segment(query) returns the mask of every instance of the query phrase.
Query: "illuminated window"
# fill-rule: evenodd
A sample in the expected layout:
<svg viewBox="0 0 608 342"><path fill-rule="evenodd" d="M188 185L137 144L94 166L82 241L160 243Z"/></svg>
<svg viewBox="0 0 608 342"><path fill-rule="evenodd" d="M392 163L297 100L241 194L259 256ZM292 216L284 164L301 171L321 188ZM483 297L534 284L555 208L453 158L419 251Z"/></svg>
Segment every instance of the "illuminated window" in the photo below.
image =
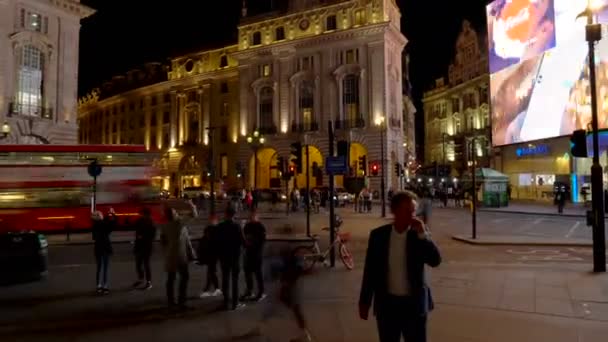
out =
<svg viewBox="0 0 608 342"><path fill-rule="evenodd" d="M356 26L363 25L365 22L365 11L363 10L356 10L354 14L354 25Z"/></svg>
<svg viewBox="0 0 608 342"><path fill-rule="evenodd" d="M344 54L345 56L345 60L346 64L354 64L358 63L359 59L359 56L358 49L349 49L351 50L346 50Z"/></svg>
<svg viewBox="0 0 608 342"><path fill-rule="evenodd" d="M314 97L313 93L314 89L314 84L310 81L304 81L300 83L299 92L299 107L300 115L299 122L303 129L307 131L312 130L313 119Z"/></svg>
<svg viewBox="0 0 608 342"><path fill-rule="evenodd" d="M32 45L27 45L17 48L17 82L16 101L17 109L20 114L31 116L41 116L42 112L43 99L44 69L44 56L41 50Z"/></svg>
<svg viewBox="0 0 608 342"><path fill-rule="evenodd" d="M228 175L228 158L227 154L223 153L220 157L220 173L221 177L227 177Z"/></svg>
<svg viewBox="0 0 608 342"><path fill-rule="evenodd" d="M40 14L32 13L28 13L27 20L27 27L28 29L33 31L40 32L42 31L42 17Z"/></svg>
<svg viewBox="0 0 608 342"><path fill-rule="evenodd" d="M220 116L229 116L229 103L227 102L223 102L221 108Z"/></svg>
<svg viewBox="0 0 608 342"><path fill-rule="evenodd" d="M260 90L259 103L259 120L260 128L271 128L274 126L273 113L273 102L274 92L271 87L265 87Z"/></svg>
<svg viewBox="0 0 608 342"><path fill-rule="evenodd" d="M276 41L280 41L285 39L285 32L284 27L280 26L282 27L277 27L275 30L275 39Z"/></svg>
<svg viewBox="0 0 608 342"><path fill-rule="evenodd" d="M267 77L271 76L272 72L272 68L271 64L264 64L259 66L259 73L260 77Z"/></svg>
<svg viewBox="0 0 608 342"><path fill-rule="evenodd" d="M258 30L257 32L254 32L252 36L252 45L260 45L261 43L261 34Z"/></svg>
<svg viewBox="0 0 608 342"><path fill-rule="evenodd" d="M359 76L351 74L345 77L343 81L343 94L344 116L345 119L350 120L354 123L356 121L360 118L359 107Z"/></svg>
<svg viewBox="0 0 608 342"><path fill-rule="evenodd" d="M326 18L326 31L336 30L337 28L337 22L336 17L335 15L331 15Z"/></svg>
<svg viewBox="0 0 608 342"><path fill-rule="evenodd" d="M218 67L223 68L224 68L228 66L228 60L226 55L222 55L220 58L220 66Z"/></svg>

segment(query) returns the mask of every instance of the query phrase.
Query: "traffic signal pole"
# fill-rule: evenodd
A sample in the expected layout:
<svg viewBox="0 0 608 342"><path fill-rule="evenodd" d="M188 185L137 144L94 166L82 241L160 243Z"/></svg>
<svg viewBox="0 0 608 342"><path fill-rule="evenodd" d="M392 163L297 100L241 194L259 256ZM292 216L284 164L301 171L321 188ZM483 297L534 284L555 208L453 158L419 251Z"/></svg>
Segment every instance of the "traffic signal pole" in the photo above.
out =
<svg viewBox="0 0 608 342"><path fill-rule="evenodd" d="M588 43L589 65L589 75L592 118L593 142L593 161L591 169L592 193L593 227L592 231L593 241L593 268L594 272L606 272L606 254L605 231L604 201L603 186L603 174L602 167L599 160L599 134L596 80L595 43L601 39L601 28L600 24L594 24L593 13L588 8L587 13L586 38Z"/></svg>
<svg viewBox="0 0 608 342"><path fill-rule="evenodd" d="M330 171L329 176L329 201L330 211L329 215L330 245L330 266L335 268L335 250L334 246L335 240L335 224L334 191L335 186L334 181L334 175ZM334 156L334 138L333 123L330 119L328 122L329 144L329 156L332 157Z"/></svg>

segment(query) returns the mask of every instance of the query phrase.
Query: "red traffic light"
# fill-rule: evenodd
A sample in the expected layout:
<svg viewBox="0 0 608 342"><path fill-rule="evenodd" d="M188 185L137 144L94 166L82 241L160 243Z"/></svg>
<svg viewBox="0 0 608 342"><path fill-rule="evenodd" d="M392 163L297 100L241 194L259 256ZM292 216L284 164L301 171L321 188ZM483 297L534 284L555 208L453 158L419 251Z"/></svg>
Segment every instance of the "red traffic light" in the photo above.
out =
<svg viewBox="0 0 608 342"><path fill-rule="evenodd" d="M290 165L289 168L289 172L293 172L291 173L295 172L295 167L294 165Z"/></svg>
<svg viewBox="0 0 608 342"><path fill-rule="evenodd" d="M371 172L372 176L377 176L379 172L379 167L378 163L373 163L371 166Z"/></svg>
<svg viewBox="0 0 608 342"><path fill-rule="evenodd" d="M378 165L377 164L373 164L372 166L372 170L375 171L379 170L378 169Z"/></svg>

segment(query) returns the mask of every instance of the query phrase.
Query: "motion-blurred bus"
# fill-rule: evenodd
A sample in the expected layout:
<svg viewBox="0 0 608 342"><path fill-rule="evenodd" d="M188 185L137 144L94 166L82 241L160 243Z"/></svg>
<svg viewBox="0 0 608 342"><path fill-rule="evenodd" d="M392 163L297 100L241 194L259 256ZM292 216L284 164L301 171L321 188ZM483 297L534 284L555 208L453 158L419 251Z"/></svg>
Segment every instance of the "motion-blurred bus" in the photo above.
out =
<svg viewBox="0 0 608 342"><path fill-rule="evenodd" d="M111 207L115 210L119 221L119 226L126 227L136 219L141 209L145 206L150 208L156 221L161 220L160 199L160 189L152 184L152 178L157 174L151 163L158 157L156 153L146 151L145 146L79 145L68 146L54 145L0 145L0 232L30 230L47 232L52 231L76 231L90 228L93 192L93 179L88 173L88 166L94 158L102 167L102 173L97 179L96 194L96 208L106 214Z"/></svg>

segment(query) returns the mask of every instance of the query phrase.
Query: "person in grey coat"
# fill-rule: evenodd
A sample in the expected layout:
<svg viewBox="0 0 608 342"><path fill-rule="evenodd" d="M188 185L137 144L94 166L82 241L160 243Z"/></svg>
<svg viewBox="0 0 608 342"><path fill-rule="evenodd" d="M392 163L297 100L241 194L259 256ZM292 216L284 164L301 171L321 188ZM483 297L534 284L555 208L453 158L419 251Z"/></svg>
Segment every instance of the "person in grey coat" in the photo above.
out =
<svg viewBox="0 0 608 342"><path fill-rule="evenodd" d="M174 284L178 273L180 278L177 304L179 308L185 308L187 292L187 286L189 278L189 262L195 259L195 254L189 236L187 227L182 224L176 211L172 208L166 208L165 213L168 223L163 227L161 235L161 244L163 245L165 254L165 266L167 274L166 293L169 307L174 307L176 304L174 297Z"/></svg>

